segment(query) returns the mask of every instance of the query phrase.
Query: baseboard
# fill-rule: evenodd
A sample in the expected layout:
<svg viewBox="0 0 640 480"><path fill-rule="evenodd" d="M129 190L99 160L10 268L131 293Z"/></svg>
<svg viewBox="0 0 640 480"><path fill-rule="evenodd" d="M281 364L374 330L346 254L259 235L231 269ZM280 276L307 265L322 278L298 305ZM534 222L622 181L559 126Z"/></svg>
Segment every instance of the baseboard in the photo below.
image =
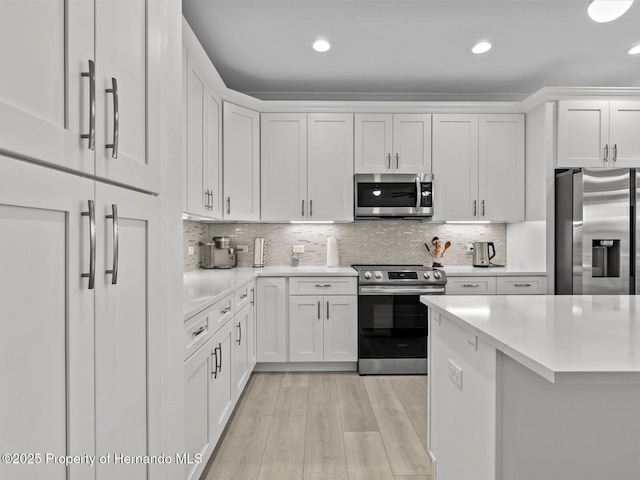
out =
<svg viewBox="0 0 640 480"><path fill-rule="evenodd" d="M280 362L276 363L257 363L254 369L255 372L311 372L334 371L357 371L357 362Z"/></svg>

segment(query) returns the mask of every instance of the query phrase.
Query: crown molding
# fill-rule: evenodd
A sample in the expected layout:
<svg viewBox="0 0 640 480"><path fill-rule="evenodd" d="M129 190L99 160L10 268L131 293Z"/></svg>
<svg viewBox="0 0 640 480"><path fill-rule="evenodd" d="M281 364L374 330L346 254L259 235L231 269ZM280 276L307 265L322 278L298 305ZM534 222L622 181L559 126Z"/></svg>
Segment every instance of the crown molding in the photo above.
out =
<svg viewBox="0 0 640 480"><path fill-rule="evenodd" d="M524 112L528 112L534 109L543 103L550 101L577 100L609 99L614 97L632 100L640 100L640 87L543 87L525 99L521 103Z"/></svg>

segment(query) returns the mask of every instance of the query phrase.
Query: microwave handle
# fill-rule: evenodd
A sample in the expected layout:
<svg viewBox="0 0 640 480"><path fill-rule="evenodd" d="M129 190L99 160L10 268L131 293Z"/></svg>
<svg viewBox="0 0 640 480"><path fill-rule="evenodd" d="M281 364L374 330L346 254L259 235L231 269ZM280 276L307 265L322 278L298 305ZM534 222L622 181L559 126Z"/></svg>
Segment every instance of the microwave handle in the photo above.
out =
<svg viewBox="0 0 640 480"><path fill-rule="evenodd" d="M415 181L416 185L416 204L415 208L417 213L420 210L421 206L421 196L422 192L421 185L421 181L419 177L416 177Z"/></svg>

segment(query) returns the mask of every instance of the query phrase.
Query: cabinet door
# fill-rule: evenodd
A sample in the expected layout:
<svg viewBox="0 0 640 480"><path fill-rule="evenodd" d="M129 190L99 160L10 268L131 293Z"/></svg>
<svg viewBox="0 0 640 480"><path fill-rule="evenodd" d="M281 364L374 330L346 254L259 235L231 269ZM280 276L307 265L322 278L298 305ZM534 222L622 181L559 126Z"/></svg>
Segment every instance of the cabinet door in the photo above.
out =
<svg viewBox="0 0 640 480"><path fill-rule="evenodd" d="M355 173L390 173L392 170L391 156L393 148L392 144L393 118L392 114L355 114Z"/></svg>
<svg viewBox="0 0 640 480"><path fill-rule="evenodd" d="M640 166L640 135L637 134L640 132L640 102L626 101L610 101L610 147L612 150L610 157L612 161L610 166L615 167L636 167Z"/></svg>
<svg viewBox="0 0 640 480"><path fill-rule="evenodd" d="M160 400L157 396L160 362L155 346L160 343L157 321L159 317L158 239L160 235L158 216L160 200L156 197L104 184L96 183L97 258L96 263L96 338L95 342L96 380L96 449L99 456L112 452L119 452L128 455L148 455L153 446L149 443L161 433L156 430L162 422L158 417ZM112 463L97 464L97 478L147 478L147 465ZM117 209L117 237L114 232L115 218L107 218L114 214L114 204Z"/></svg>
<svg viewBox="0 0 640 480"><path fill-rule="evenodd" d="M434 219L439 221L454 220L464 221L477 219L478 211L478 115L464 114L439 114L433 116L433 140L434 204Z"/></svg>
<svg viewBox="0 0 640 480"><path fill-rule="evenodd" d="M214 446L220 437L232 413L235 402L235 396L233 366L233 351L234 323L230 320L212 339L213 343L212 347L214 364L210 378L209 402L210 406L210 423L212 442ZM206 460L200 464L203 468L206 464Z"/></svg>
<svg viewBox="0 0 640 480"><path fill-rule="evenodd" d="M224 102L223 107L223 186L224 200L223 207L225 220L238 220L255 221L260 220L260 136L259 113L236 105Z"/></svg>
<svg viewBox="0 0 640 480"><path fill-rule="evenodd" d="M213 338L184 363L184 398L185 452L192 454L202 454L205 459L215 447L214 429L209 428L214 421L210 416L210 402L209 393L214 382L215 368L214 346ZM186 478L190 480L199 478L202 469L197 465L186 465Z"/></svg>
<svg viewBox="0 0 640 480"><path fill-rule="evenodd" d="M353 175L353 114L308 114L308 180L309 220L320 221L352 221L354 212Z"/></svg>
<svg viewBox="0 0 640 480"><path fill-rule="evenodd" d="M0 81L0 152L54 164L89 174L94 174L94 152L88 149L88 142L80 136L89 133L90 88L88 77L83 78L81 74L89 71L89 62L94 60L93 26L94 3L85 1L49 0L24 1L13 0L0 2L0 29L2 36L0 43L0 63L4 66Z"/></svg>
<svg viewBox="0 0 640 480"><path fill-rule="evenodd" d="M394 149L392 157L392 165L395 172L404 173L431 173L431 156L432 150L431 141L432 119L430 114L393 114L393 145Z"/></svg>
<svg viewBox="0 0 640 480"><path fill-rule="evenodd" d="M207 216L216 219L222 219L222 176L221 145L221 101L209 87L205 93L204 105L205 115L205 150L204 154L205 176L206 181L204 186L210 193L209 207Z"/></svg>
<svg viewBox="0 0 640 480"><path fill-rule="evenodd" d="M93 358L94 310L94 296L81 272L89 272L89 219L80 213L88 210L88 200L93 197L93 182L71 175L0 157L0 311L0 432L0 451L65 455L94 455L94 362ZM69 479L94 478L96 469L85 464L70 466L68 476L64 466L42 460L38 465L0 463L0 478L51 479Z"/></svg>
<svg viewBox="0 0 640 480"><path fill-rule="evenodd" d="M234 398L237 400L240 396L249 378L249 353L247 333L248 325L251 321L250 306L246 304L235 316L233 320L234 327L233 346L233 366L234 388Z"/></svg>
<svg viewBox="0 0 640 480"><path fill-rule="evenodd" d="M257 362L287 362L287 293L286 278L257 278L256 283L256 314L257 320L256 324L257 350Z"/></svg>
<svg viewBox="0 0 640 480"><path fill-rule="evenodd" d="M187 94L186 103L186 142L187 146L186 159L186 191L187 199L186 212L191 214L205 216L209 215L209 188L207 178L207 164L205 160L205 140L206 136L205 125L205 107L206 87L204 76L200 71L199 66L193 61L192 57L188 55L187 60L186 89Z"/></svg>
<svg viewBox="0 0 640 480"><path fill-rule="evenodd" d="M609 149L609 101L560 101L558 105L558 167L596 167L609 166L609 162L604 160L612 158L612 153Z"/></svg>
<svg viewBox="0 0 640 480"><path fill-rule="evenodd" d="M255 295L255 282L250 287L250 295L249 314L250 316L247 327L247 344L249 363L249 373L252 372L257 362L256 329Z"/></svg>
<svg viewBox="0 0 640 480"><path fill-rule="evenodd" d="M357 296L323 296L325 311L324 346L324 361L357 361Z"/></svg>
<svg viewBox="0 0 640 480"><path fill-rule="evenodd" d="M502 222L524 221L524 116L520 114L488 114L479 116L479 194L478 219Z"/></svg>
<svg viewBox="0 0 640 480"><path fill-rule="evenodd" d="M307 114L284 114L266 113L261 115L261 220L266 221L277 221L306 220L308 215L307 190Z"/></svg>
<svg viewBox="0 0 640 480"><path fill-rule="evenodd" d="M324 310L323 296L289 296L289 360L292 362L299 362L322 361L324 356L323 352Z"/></svg>
<svg viewBox="0 0 640 480"><path fill-rule="evenodd" d="M161 42L157 14L159 3L148 0L133 0L125 2L114 0L96 1L95 27L96 49L96 175L120 183L153 192L159 192L160 175L159 134L160 100L157 88L159 81L160 48ZM117 145L117 158L113 157L116 149L107 145Z"/></svg>

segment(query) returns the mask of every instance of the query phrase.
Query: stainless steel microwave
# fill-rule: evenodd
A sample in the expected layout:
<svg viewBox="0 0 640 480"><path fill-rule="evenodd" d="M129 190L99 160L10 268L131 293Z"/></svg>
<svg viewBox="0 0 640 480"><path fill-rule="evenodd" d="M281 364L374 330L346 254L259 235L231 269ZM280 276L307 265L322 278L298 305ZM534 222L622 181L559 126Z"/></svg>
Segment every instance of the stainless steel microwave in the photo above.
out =
<svg viewBox="0 0 640 480"><path fill-rule="evenodd" d="M355 218L406 217L431 217L433 213L433 174L355 174L354 179L355 207Z"/></svg>

